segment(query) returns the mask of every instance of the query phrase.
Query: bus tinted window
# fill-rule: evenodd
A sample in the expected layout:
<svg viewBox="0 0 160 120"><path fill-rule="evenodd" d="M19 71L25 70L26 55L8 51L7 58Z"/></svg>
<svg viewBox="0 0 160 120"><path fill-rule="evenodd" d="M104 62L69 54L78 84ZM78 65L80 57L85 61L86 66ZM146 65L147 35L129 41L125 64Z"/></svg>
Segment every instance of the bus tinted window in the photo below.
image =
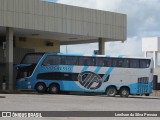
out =
<svg viewBox="0 0 160 120"><path fill-rule="evenodd" d="M21 64L37 64L43 55L44 54L26 54L21 62Z"/></svg>
<svg viewBox="0 0 160 120"><path fill-rule="evenodd" d="M96 58L96 66L101 66L110 67L111 65L111 59L109 58Z"/></svg>
<svg viewBox="0 0 160 120"><path fill-rule="evenodd" d="M113 59L112 66L115 67L122 67L127 68L129 64L129 60L128 59L114 58Z"/></svg>
<svg viewBox="0 0 160 120"><path fill-rule="evenodd" d="M59 56L47 56L43 63L43 65L60 65L61 63L61 57Z"/></svg>
<svg viewBox="0 0 160 120"><path fill-rule="evenodd" d="M86 66L94 66L94 58L90 57L79 57L79 65Z"/></svg>
<svg viewBox="0 0 160 120"><path fill-rule="evenodd" d="M140 60L140 68L148 68L150 65L150 60L149 60L144 59Z"/></svg>
<svg viewBox="0 0 160 120"><path fill-rule="evenodd" d="M82 56L83 57L69 56L47 56L43 63L43 65L73 65L90 66L96 66L111 67L115 67L132 68L148 68L150 66L150 62L152 62L148 59L139 59L117 58L111 58L95 57L97 58L92 57L88 57ZM37 56L37 60L38 62L41 57L38 60L38 58ZM36 60L35 58L34 62ZM29 60L31 61L30 58Z"/></svg>
<svg viewBox="0 0 160 120"><path fill-rule="evenodd" d="M77 65L78 63L78 57L75 57L71 56L73 57L69 56L62 56L61 59L61 64L66 65Z"/></svg>
<svg viewBox="0 0 160 120"><path fill-rule="evenodd" d="M124 59L123 67L128 68L129 66L129 60L128 59Z"/></svg>
<svg viewBox="0 0 160 120"><path fill-rule="evenodd" d="M130 66L128 67L133 68L139 68L140 67L139 64L139 60L135 59L130 59Z"/></svg>

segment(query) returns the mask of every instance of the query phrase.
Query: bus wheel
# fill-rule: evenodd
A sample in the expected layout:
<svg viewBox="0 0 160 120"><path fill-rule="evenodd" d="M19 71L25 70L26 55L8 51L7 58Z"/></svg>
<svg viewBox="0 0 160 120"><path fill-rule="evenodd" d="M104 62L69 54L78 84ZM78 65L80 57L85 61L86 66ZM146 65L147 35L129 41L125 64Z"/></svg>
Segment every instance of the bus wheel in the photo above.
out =
<svg viewBox="0 0 160 120"><path fill-rule="evenodd" d="M151 94L145 94L145 96L149 96Z"/></svg>
<svg viewBox="0 0 160 120"><path fill-rule="evenodd" d="M117 91L115 87L109 87L108 89L107 87L106 94L108 97L114 97L117 93Z"/></svg>
<svg viewBox="0 0 160 120"><path fill-rule="evenodd" d="M49 93L54 94L56 94L60 92L60 88L59 85L55 84L51 84L49 87Z"/></svg>
<svg viewBox="0 0 160 120"><path fill-rule="evenodd" d="M37 83L35 87L36 91L40 93L42 93L46 92L46 88L47 89L45 84L43 83Z"/></svg>
<svg viewBox="0 0 160 120"><path fill-rule="evenodd" d="M120 89L119 93L121 97L128 97L130 93L129 89L125 87L124 87Z"/></svg>

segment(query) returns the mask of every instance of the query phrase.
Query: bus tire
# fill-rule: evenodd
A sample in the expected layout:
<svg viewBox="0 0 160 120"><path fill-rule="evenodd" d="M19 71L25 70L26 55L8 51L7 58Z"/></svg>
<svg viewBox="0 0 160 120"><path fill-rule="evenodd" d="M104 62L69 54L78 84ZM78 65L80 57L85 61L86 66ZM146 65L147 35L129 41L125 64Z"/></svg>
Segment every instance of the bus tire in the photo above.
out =
<svg viewBox="0 0 160 120"><path fill-rule="evenodd" d="M122 87L119 92L120 96L123 97L128 97L130 93L130 92L129 88L125 87Z"/></svg>
<svg viewBox="0 0 160 120"><path fill-rule="evenodd" d="M58 84L51 84L49 87L49 93L52 94L56 94L60 92L60 88Z"/></svg>
<svg viewBox="0 0 160 120"><path fill-rule="evenodd" d="M106 95L109 97L114 97L117 93L117 89L115 87L111 86L112 87L108 87L106 90Z"/></svg>
<svg viewBox="0 0 160 120"><path fill-rule="evenodd" d="M145 96L150 96L150 94L145 94Z"/></svg>
<svg viewBox="0 0 160 120"><path fill-rule="evenodd" d="M40 93L42 93L46 92L47 87L46 86L44 83L37 83L35 87L36 91Z"/></svg>

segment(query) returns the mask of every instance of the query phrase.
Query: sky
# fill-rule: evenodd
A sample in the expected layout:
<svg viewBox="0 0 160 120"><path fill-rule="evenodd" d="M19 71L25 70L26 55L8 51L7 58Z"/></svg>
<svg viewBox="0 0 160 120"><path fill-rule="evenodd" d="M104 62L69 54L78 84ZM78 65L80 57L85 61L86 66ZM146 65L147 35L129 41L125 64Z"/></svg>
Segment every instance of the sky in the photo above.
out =
<svg viewBox="0 0 160 120"><path fill-rule="evenodd" d="M105 54L115 55L119 55L140 56L144 56L144 53L142 52L141 43L142 38L147 37L159 37L160 35L160 0L49 0L51 1L55 1L58 3L66 4L71 5L102 10L115 12L127 14L127 39L124 43L120 42L106 42L105 45ZM84 54L85 53L89 54L93 54L93 51L98 49L98 44L96 43L92 43L90 44L72 45L68 45L67 48L67 52L70 53L80 53ZM66 46L61 46L61 52L66 52Z"/></svg>

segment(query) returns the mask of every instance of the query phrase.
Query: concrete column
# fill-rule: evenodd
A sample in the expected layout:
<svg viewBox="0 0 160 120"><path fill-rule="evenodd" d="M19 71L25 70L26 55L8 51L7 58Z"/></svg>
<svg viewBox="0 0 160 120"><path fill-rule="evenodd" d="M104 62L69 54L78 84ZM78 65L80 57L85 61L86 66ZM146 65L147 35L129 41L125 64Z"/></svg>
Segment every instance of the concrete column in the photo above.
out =
<svg viewBox="0 0 160 120"><path fill-rule="evenodd" d="M144 56L147 57L147 52L146 50Z"/></svg>
<svg viewBox="0 0 160 120"><path fill-rule="evenodd" d="M157 51L153 51L153 56L154 64L154 68L156 68L157 64Z"/></svg>
<svg viewBox="0 0 160 120"><path fill-rule="evenodd" d="M6 80L7 84L7 89L12 90L13 90L13 28L6 28L6 78L7 82Z"/></svg>
<svg viewBox="0 0 160 120"><path fill-rule="evenodd" d="M99 52L100 55L104 55L105 53L105 41L101 38L98 39Z"/></svg>

